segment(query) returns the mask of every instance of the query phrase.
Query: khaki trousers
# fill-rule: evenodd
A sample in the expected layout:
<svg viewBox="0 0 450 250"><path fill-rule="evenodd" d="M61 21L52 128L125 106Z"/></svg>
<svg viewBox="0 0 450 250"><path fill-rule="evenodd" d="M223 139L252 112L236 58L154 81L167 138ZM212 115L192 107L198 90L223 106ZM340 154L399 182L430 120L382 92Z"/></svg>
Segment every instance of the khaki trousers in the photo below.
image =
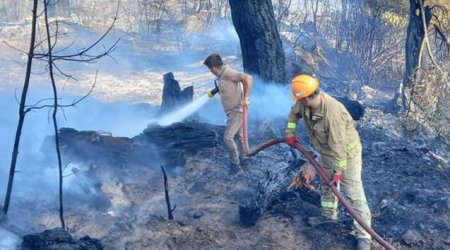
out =
<svg viewBox="0 0 450 250"><path fill-rule="evenodd" d="M342 174L342 180L340 184L337 188L345 193L351 206L363 219L370 227L371 223L371 213L366 198L361 178L362 158L361 145L359 142L347 160L347 165L346 169ZM331 218L337 218L338 212L338 199L327 185L323 183L321 186L321 209L324 216ZM321 154L321 164L331 181L332 177L335 158ZM355 219L353 222L353 227L356 233L356 238L372 238L359 224Z"/></svg>
<svg viewBox="0 0 450 250"><path fill-rule="evenodd" d="M237 136L239 146L242 150L243 134L243 126L242 112L232 110L227 116L227 125L224 134L224 143L226 148L229 153L231 162L235 164L240 164L239 157L239 153L238 146L235 141L235 137Z"/></svg>

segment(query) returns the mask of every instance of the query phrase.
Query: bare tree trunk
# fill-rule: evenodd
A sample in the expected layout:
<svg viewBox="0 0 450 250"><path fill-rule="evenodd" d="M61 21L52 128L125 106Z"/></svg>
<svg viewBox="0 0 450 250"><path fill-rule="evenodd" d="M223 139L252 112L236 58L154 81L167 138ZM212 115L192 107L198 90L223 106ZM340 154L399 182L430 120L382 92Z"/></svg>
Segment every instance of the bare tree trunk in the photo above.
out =
<svg viewBox="0 0 450 250"><path fill-rule="evenodd" d="M59 176L59 201L60 207L59 211L61 226L65 230L64 212L63 205L63 192L62 188L63 182L63 170L62 165L61 154L59 144L59 137L57 119L56 117L58 108L58 94L54 77L53 66L53 59L51 37L48 20L48 0L44 0L44 11L45 25L47 37L48 55L48 60L49 74L51 81L53 93L53 102L54 100L52 118L55 136L55 144L58 162Z"/></svg>
<svg viewBox="0 0 450 250"><path fill-rule="evenodd" d="M319 2L320 1L316 0L315 3L311 3L315 5L313 7L312 5L313 13L313 20L314 30L317 35L318 31L318 27L317 29L318 21L318 14Z"/></svg>
<svg viewBox="0 0 450 250"><path fill-rule="evenodd" d="M386 109L387 112L397 112L403 110L408 110L411 96L410 92L411 90L411 85L414 83L416 74L419 69L420 61L422 50L421 48L424 40L424 27L427 27L431 19L431 9L428 9L427 13L425 13L427 25L424 26L420 15L421 9L419 1L423 0L410 0L410 16L407 31L407 36L405 44L405 70L403 80L399 86L392 100L387 104ZM401 103L399 103L399 99L401 96Z"/></svg>
<svg viewBox="0 0 450 250"><path fill-rule="evenodd" d="M47 13L47 9L44 9L46 29L47 33L45 38L47 40L49 51L42 53L35 53L36 41L36 28L38 16L37 15L38 0L33 0L33 10L32 29L30 41L30 46L28 54L27 68L25 78L19 109L19 119L14 144L11 163L8 183L4 205L2 211L4 217L7 214L9 207L18 155L18 151L21 137L21 132L23 128L25 116L28 111L46 108L53 108L53 123L55 131L57 149L59 166L60 181L59 185L60 195L60 203L61 207L60 212L61 220L63 228L65 227L62 210L62 171L61 158L59 149L58 126L56 119L57 107L67 107L74 106L85 98L90 94L95 83L87 95L69 105L62 105L58 104L58 99L55 81L53 77L55 68L61 75L73 80L73 77L63 72L53 65L56 60L62 60L89 63L110 54L116 47L118 40L111 46L102 53L93 55L88 52L93 49L111 30L117 18L117 11L113 22L107 31L95 42L88 47L78 51L78 53L61 56L56 55L51 52L56 43L51 45L51 37L58 37L58 32L54 35L50 35L50 30L48 26ZM54 90L54 105L43 105L39 106L35 105L28 107L26 105L26 100L30 79L33 59L48 60L51 80ZM47 6L48 0L44 0L44 5ZM119 4L117 10L119 9Z"/></svg>
<svg viewBox="0 0 450 250"><path fill-rule="evenodd" d="M338 51L338 52L343 50L344 36L347 34L343 33L345 34L342 33L345 32L348 27L347 21L348 23L347 16L348 10L349 5L348 0L341 0L341 9L342 7L341 14L339 28L339 32L337 32L336 39L335 50Z"/></svg>
<svg viewBox="0 0 450 250"><path fill-rule="evenodd" d="M21 133L23 126L26 113L25 108L27 94L29 86L32 64L34 54L36 34L37 8L38 0L33 0L32 19L32 27L31 34L29 51L28 53L27 66L23 89L20 101L19 114L19 118L14 144L11 163L10 168L8 184L4 203L3 212L6 216L9 207L12 189L15 171L17 162L19 145L20 143Z"/></svg>
<svg viewBox="0 0 450 250"><path fill-rule="evenodd" d="M246 1L238 0L229 0L233 23L240 40L243 62L244 71L258 75L264 80L270 82L274 82L284 84L286 79L285 66L285 56L281 41L276 24L273 8L271 0L250 0Z"/></svg>

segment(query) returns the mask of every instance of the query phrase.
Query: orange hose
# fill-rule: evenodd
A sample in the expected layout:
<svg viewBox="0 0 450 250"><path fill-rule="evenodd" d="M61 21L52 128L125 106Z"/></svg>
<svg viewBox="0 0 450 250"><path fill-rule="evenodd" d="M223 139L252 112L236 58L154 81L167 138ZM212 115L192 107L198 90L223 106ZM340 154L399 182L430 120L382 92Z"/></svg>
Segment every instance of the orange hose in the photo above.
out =
<svg viewBox="0 0 450 250"><path fill-rule="evenodd" d="M350 214L376 241L386 249L393 250L396 249L378 235L349 204L338 190L335 185L331 183L326 173L320 165L308 151L304 147L297 143L296 142L295 146L297 150L298 150L307 158L317 171L323 180L336 196L341 203L347 210Z"/></svg>
<svg viewBox="0 0 450 250"><path fill-rule="evenodd" d="M394 250L396 249L378 235L349 204L342 195L337 189L335 185L331 183L328 176L324 170L320 165L308 151L302 146L298 143L296 143L295 148L302 153L318 172L325 184L329 187L349 213L373 238L376 241L386 249L390 250ZM280 138L272 139L264 143L253 151L250 151L248 142L247 125L247 108L245 105L243 108L243 140L244 154L249 157L256 155L257 153L266 148L279 143L285 142L285 138Z"/></svg>

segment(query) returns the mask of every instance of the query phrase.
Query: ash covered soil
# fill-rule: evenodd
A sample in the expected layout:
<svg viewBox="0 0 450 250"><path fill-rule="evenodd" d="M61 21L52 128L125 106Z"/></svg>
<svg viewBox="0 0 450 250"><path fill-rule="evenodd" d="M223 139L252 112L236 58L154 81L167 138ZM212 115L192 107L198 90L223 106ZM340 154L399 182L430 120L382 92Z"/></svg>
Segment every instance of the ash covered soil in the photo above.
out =
<svg viewBox="0 0 450 250"><path fill-rule="evenodd" d="M342 207L338 224L310 227L305 221L308 216L319 215L319 193L303 188L286 189L292 177L297 176L302 159L286 145L279 144L263 151L251 158L241 174L230 173L221 137L224 127L190 121L169 126L149 128L133 138L122 138L99 135L91 131L62 130L61 134L65 157L85 168L77 173L78 177L89 181L82 200L67 202L66 207L66 219L69 231L74 237L80 238L86 235L99 239L105 249L355 249L356 242L351 234L351 218ZM373 229L384 239L398 249L450 249L450 184L449 147L437 140L428 138L421 134L406 132L395 117L375 109L366 109L365 116L356 124L363 143L363 167L362 176L368 201L373 215ZM282 135L284 121L252 121L249 132L250 146L254 148L266 140ZM255 199L264 200L261 214L253 225L245 225L239 207L249 201ZM174 208L174 220L167 220L167 208L164 195L163 178L160 165L164 166L168 175L171 204ZM372 249L384 249L380 244L373 242Z"/></svg>
<svg viewBox="0 0 450 250"><path fill-rule="evenodd" d="M306 224L305 218L319 214L319 193L302 188L286 190L291 178L297 175L302 160L285 145L276 145L252 157L241 175L230 174L226 154L221 141L224 127L192 122L186 122L162 129L144 132L132 138L118 138L95 132L66 129L61 132L63 157L68 167L76 172L73 176L79 189L64 191L66 227L74 238L88 236L99 239L105 249L353 249L356 243L351 234L351 219L341 206L339 224L312 228ZM373 229L397 249L450 249L450 147L434 137L417 132L407 132L398 118L367 107L364 118L356 123L363 143L363 165L362 176L368 201L373 215ZM100 75L99 82L110 82L96 86L96 96L104 100L144 101L158 105L162 89L161 76L167 69L137 70L132 62L125 65L127 74L106 62L107 72L117 71L120 76L111 73ZM55 202L37 205L16 199L17 207L33 207L33 221L25 220L24 211L9 211L23 224L10 226L13 232L20 235L60 226ZM15 51L2 48L2 62L10 67L0 68L2 83L0 89L11 89L21 82L24 66L13 61L23 61ZM253 148L269 139L281 136L286 120L270 121L251 121L249 133L250 144ZM243 225L239 206L257 198L265 205L253 226ZM177 78L186 79L182 85L205 82L211 77L198 59L189 73L179 70L176 74ZM168 221L161 164L165 167L168 176L170 197L174 209L174 220ZM90 87L95 74L82 74L82 81L67 87L74 93L85 93ZM25 46L21 36L14 40L9 39L9 44ZM161 59L156 57L144 65L160 65ZM125 42L123 51L132 51ZM373 249L384 249L374 242ZM199 76L191 79L193 69ZM203 93L207 86L195 90ZM39 84L47 82L38 77Z"/></svg>

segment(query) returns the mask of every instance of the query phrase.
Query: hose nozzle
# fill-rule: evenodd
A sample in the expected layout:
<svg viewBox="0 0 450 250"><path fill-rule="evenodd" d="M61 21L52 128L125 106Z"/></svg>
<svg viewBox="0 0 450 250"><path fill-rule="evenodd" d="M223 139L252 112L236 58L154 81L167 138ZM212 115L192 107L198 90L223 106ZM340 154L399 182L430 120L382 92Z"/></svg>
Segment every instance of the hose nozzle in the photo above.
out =
<svg viewBox="0 0 450 250"><path fill-rule="evenodd" d="M219 88L217 87L215 87L215 88L208 91L207 90L207 94L209 98L213 98L215 94L217 94L219 92Z"/></svg>

